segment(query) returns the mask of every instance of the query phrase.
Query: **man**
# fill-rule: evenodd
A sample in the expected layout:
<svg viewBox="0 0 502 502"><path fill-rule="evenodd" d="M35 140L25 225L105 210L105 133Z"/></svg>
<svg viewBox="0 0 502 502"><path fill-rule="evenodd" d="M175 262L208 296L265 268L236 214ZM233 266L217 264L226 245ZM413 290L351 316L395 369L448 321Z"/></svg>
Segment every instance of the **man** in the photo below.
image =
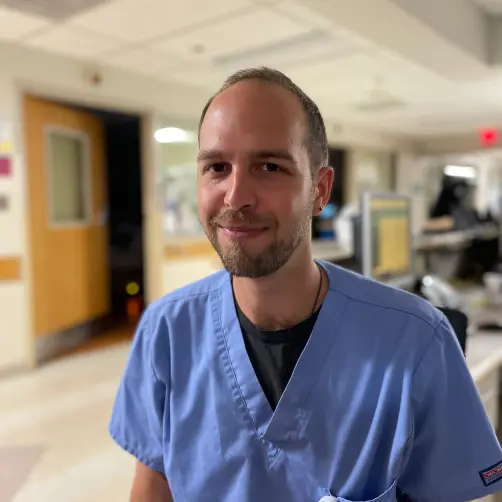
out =
<svg viewBox="0 0 502 502"><path fill-rule="evenodd" d="M502 488L502 453L449 324L440 313L416 297L379 284L312 258L310 233L311 217L319 214L328 201L334 173L327 165L327 141L323 120L316 105L282 73L264 68L241 71L231 76L203 111L200 125L198 165L199 217L207 236L220 256L226 270L174 292L149 307L140 323L116 402L110 428L115 441L139 460L132 492L132 502L190 501L225 502L312 502L336 500L388 502L404 496L418 502L460 502L482 497Z"/></svg>

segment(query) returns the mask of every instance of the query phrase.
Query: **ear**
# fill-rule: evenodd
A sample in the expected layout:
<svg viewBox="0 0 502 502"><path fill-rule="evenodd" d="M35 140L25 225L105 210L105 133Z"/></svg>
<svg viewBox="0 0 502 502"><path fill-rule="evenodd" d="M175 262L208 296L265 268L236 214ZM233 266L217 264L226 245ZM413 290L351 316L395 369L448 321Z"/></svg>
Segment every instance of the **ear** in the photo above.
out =
<svg viewBox="0 0 502 502"><path fill-rule="evenodd" d="M317 216L321 214L322 211L329 201L333 184L334 176L334 170L330 167L326 166L321 168L318 172L316 178L314 206L313 209L313 216Z"/></svg>

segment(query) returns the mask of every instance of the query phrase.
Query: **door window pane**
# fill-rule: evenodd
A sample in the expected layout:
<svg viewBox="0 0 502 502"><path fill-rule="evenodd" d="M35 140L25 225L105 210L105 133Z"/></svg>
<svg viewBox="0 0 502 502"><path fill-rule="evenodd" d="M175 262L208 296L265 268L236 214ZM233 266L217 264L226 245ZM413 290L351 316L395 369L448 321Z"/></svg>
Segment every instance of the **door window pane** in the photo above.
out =
<svg viewBox="0 0 502 502"><path fill-rule="evenodd" d="M87 184L85 146L83 139L70 134L58 131L51 131L48 135L50 199L52 223L59 224L84 223L88 218Z"/></svg>

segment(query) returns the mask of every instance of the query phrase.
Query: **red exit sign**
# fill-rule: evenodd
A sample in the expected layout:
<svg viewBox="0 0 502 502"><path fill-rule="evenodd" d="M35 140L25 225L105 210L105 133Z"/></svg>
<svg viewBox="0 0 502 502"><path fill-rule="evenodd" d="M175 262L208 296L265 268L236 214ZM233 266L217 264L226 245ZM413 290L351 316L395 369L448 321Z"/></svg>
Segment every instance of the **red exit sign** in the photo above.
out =
<svg viewBox="0 0 502 502"><path fill-rule="evenodd" d="M493 146L497 144L499 139L499 134L497 129L491 128L484 128L479 131L479 136L480 142L482 146L487 147Z"/></svg>

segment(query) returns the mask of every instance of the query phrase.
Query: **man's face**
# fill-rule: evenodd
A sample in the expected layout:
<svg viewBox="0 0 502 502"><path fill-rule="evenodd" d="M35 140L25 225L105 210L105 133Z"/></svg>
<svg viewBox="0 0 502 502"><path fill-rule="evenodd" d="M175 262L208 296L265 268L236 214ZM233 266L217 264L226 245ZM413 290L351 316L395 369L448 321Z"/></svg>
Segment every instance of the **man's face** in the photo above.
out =
<svg viewBox="0 0 502 502"><path fill-rule="evenodd" d="M200 147L198 161L198 199L199 217L207 236L218 253L226 269L234 276L255 278L271 274L284 265L303 242L310 237L310 225L315 197L305 142L307 133L305 115L297 98L291 93L277 86L258 81L244 81L234 85L216 97L208 109L200 131Z"/></svg>

